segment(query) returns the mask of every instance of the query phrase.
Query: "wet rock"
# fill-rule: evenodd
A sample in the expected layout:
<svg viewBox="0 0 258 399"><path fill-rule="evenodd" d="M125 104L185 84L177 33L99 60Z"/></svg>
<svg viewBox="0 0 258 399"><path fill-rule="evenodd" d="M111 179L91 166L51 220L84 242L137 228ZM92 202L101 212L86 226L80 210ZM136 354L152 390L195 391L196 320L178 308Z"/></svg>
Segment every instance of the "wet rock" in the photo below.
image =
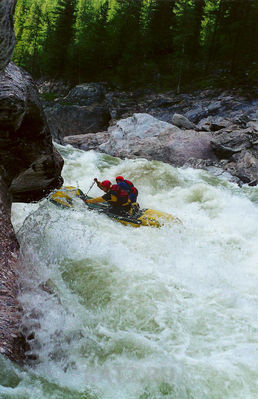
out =
<svg viewBox="0 0 258 399"><path fill-rule="evenodd" d="M2 173L8 186L11 187L11 192L14 200L17 200L21 193L24 201L36 200L43 197L50 190L61 183L61 172L63 161L61 157L53 147L50 132L39 99L38 93L32 78L25 72L12 63L9 63L5 70L0 73L0 162Z"/></svg>
<svg viewBox="0 0 258 399"><path fill-rule="evenodd" d="M63 161L61 157L53 147L50 132L40 104L36 88L30 76L12 63L9 63L5 70L0 72L0 255L0 349L2 354L17 362L24 362L27 345L20 331L22 310L17 299L18 289L19 247L10 218L12 200L26 202L38 200L44 196L52 189L62 184L61 172Z"/></svg>
<svg viewBox="0 0 258 399"><path fill-rule="evenodd" d="M108 141L109 137L109 133L105 132L100 132L96 133L93 133L95 134L90 133L86 135L82 135L70 136L64 137L64 144L69 144L75 147L85 151L98 149L100 145Z"/></svg>
<svg viewBox="0 0 258 399"><path fill-rule="evenodd" d="M18 275L22 268L19 262L19 245L11 221L11 208L12 200L30 201L42 198L49 190L62 184L61 172L63 161L60 155L54 150L50 133L39 99L35 85L31 78L26 72L9 62L14 45L12 14L16 2L12 0L1 0L0 5L0 134L0 353L12 360L21 363L25 360L25 353L28 346L20 330L22 311L17 297L18 293Z"/></svg>

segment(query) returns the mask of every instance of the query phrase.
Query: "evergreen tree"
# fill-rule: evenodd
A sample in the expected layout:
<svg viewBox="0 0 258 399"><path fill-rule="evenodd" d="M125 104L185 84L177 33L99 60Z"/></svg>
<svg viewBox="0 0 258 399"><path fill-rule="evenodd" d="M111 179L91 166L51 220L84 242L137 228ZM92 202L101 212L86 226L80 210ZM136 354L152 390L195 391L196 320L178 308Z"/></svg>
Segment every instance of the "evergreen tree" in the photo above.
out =
<svg viewBox="0 0 258 399"><path fill-rule="evenodd" d="M109 32L110 38L113 44L111 51L111 63L115 70L124 82L139 78L141 74L141 63L143 59L142 18L143 0L116 0L116 6L115 13L110 22L110 28Z"/></svg>
<svg viewBox="0 0 258 399"><path fill-rule="evenodd" d="M103 80L106 71L109 64L109 55L110 49L112 45L108 39L108 26L109 28L108 18L110 10L109 6L109 2L107 0L101 4L100 8L97 10L95 18L93 36L93 48L94 70L95 80Z"/></svg>
<svg viewBox="0 0 258 399"><path fill-rule="evenodd" d="M15 28L16 44L14 54L13 56L14 62L23 67L26 67L28 57L26 57L27 53L27 41L30 34L30 27L28 24L26 27L26 20L27 20L31 4L31 0L22 0L17 3L15 11ZM29 33L27 32L29 28Z"/></svg>
<svg viewBox="0 0 258 399"><path fill-rule="evenodd" d="M91 76L95 69L93 53L95 44L94 38L95 11L91 1L87 0L79 0L76 7L76 17L75 28L74 43L74 47L72 51L73 63L73 74L76 74L79 82L91 80Z"/></svg>
<svg viewBox="0 0 258 399"><path fill-rule="evenodd" d="M64 76L64 75L68 68L67 64L69 60L68 57L69 52L69 48L72 42L73 36L73 29L75 9L75 0L58 0L57 5L52 16L52 20L54 21L50 27L49 25L48 35L46 39L45 47L45 51L47 62L47 69L49 74L56 77Z"/></svg>
<svg viewBox="0 0 258 399"><path fill-rule="evenodd" d="M220 69L227 78L232 74L232 83L237 76L250 76L255 79L257 61L258 29L257 18L258 4L257 0L88 0L17 0L15 16L15 30L17 42L14 54L14 61L30 71L35 77L42 76L59 78L64 77L75 83L83 81L104 80L106 79L115 83L126 82L130 85L132 80L139 83L162 80L177 86L179 92L182 84L195 81L203 75L216 74ZM202 73L206 64L206 74Z"/></svg>

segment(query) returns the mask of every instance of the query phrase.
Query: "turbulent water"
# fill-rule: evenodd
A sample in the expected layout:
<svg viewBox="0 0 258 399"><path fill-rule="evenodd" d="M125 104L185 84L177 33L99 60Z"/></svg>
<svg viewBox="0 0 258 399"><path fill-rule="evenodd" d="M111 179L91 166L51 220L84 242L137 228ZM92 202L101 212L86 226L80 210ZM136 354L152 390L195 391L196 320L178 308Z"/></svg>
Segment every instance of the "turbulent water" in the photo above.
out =
<svg viewBox="0 0 258 399"><path fill-rule="evenodd" d="M258 189L254 187L240 187L199 170L174 168L167 164L143 159L122 160L93 152L82 152L69 147L58 146L65 160L63 175L66 185L76 185L86 193L94 177L114 180L115 175L123 175L134 182L139 190L139 201L141 206L171 213L181 219L182 225L169 224L159 229L147 227L133 228L121 224L87 209L78 199L75 210L60 209L45 199L38 204L14 204L12 218L20 241L24 260L24 267L21 274L21 301L25 312L23 329L31 344L31 364L22 369L0 356L0 398L31 399L256 399L258 390L257 338L258 280L257 262L258 242ZM102 192L95 186L89 194L96 197Z"/></svg>

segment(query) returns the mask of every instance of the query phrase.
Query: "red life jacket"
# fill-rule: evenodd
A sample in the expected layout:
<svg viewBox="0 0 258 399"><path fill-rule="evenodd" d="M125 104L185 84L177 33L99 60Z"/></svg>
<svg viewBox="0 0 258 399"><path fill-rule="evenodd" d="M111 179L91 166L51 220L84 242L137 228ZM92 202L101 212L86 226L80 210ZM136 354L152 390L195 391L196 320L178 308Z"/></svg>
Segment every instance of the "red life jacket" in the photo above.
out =
<svg viewBox="0 0 258 399"><path fill-rule="evenodd" d="M130 188L131 192L135 194L136 196L138 195L138 191L137 189L131 181L127 180L124 179L123 182L125 182Z"/></svg>
<svg viewBox="0 0 258 399"><path fill-rule="evenodd" d="M122 206L128 203L129 199L129 196L127 191L120 188L120 186L116 184L115 184L111 186L110 190L110 194L115 196L117 198L117 202L113 205L119 206Z"/></svg>

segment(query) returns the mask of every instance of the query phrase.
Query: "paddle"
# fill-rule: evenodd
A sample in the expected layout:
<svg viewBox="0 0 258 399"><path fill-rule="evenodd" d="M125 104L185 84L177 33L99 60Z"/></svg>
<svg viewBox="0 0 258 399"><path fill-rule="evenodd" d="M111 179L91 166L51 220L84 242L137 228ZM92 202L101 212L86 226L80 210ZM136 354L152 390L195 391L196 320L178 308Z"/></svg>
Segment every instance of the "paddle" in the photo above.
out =
<svg viewBox="0 0 258 399"><path fill-rule="evenodd" d="M95 180L94 180L86 194L86 197L90 191L93 187L96 182Z"/></svg>

